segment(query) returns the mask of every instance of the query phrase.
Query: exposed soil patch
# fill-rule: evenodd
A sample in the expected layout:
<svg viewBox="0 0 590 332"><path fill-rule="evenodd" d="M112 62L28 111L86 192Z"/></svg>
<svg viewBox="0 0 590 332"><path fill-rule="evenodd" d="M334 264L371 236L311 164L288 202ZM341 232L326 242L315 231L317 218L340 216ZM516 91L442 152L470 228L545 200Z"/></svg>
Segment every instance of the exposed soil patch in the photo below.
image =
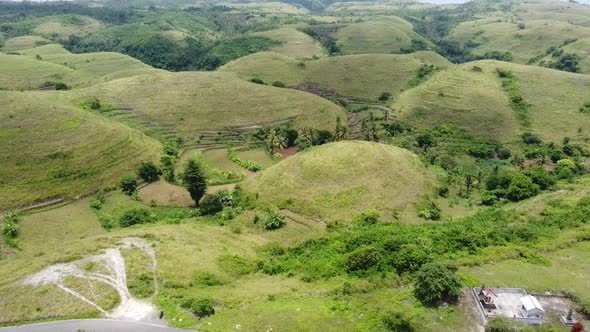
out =
<svg viewBox="0 0 590 332"><path fill-rule="evenodd" d="M299 149L297 146L294 146L283 149L277 152L280 153L283 157L283 159L287 158L296 154L297 152L298 154Z"/></svg>
<svg viewBox="0 0 590 332"><path fill-rule="evenodd" d="M155 283L155 293L157 293L156 270L157 263L152 244L140 238L128 238L121 241L119 246L105 250L103 254L92 256L73 262L52 265L37 273L29 276L23 281L23 285L37 286L54 284L65 292L81 300L94 307L106 317L116 319L142 321L155 321L156 313L155 307L151 303L138 300L131 295L127 286L127 279L125 261L119 249L135 247L145 252L152 259L151 268ZM75 289L65 286L66 277L75 277L104 283L116 290L120 298L120 304L110 313ZM88 264L101 267L99 269L87 269Z"/></svg>

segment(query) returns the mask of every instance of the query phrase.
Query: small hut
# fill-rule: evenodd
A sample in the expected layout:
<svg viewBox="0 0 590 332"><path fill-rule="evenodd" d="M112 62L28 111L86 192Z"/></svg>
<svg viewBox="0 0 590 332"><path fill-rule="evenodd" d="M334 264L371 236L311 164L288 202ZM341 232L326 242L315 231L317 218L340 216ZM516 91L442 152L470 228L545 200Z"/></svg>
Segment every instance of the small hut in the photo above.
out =
<svg viewBox="0 0 590 332"><path fill-rule="evenodd" d="M544 313L544 309L543 309L538 301L534 296L530 295L526 295L522 297L521 296L520 300L522 304L521 308L522 315L527 318L542 318Z"/></svg>

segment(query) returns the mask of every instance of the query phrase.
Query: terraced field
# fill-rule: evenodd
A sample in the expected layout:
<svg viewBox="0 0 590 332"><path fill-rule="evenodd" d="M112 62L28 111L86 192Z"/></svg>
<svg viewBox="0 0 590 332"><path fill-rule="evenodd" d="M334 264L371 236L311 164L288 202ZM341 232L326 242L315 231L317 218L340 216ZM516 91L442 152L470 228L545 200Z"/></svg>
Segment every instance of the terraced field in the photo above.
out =
<svg viewBox="0 0 590 332"><path fill-rule="evenodd" d="M49 92L16 92L2 91L0 95L0 136L2 140L0 162L3 184L0 190L0 209L14 208L56 197L70 199L115 186L123 175L133 173L142 161L158 161L161 148L159 142L129 128L75 108L68 101L62 94Z"/></svg>
<svg viewBox="0 0 590 332"><path fill-rule="evenodd" d="M82 100L96 96L112 103L118 108L128 111L132 117L137 117L144 123L153 123L160 127L169 129L184 138L186 142L195 142L203 139L204 131L212 131L232 129L249 129L281 122L291 122L299 127L309 127L319 129L333 129L338 116L343 118L344 114L338 106L324 99L305 93L251 83L238 79L232 73L211 73L199 72L169 73L161 72L156 74L139 76L112 81L107 84L100 84L78 91L75 95L77 100Z"/></svg>

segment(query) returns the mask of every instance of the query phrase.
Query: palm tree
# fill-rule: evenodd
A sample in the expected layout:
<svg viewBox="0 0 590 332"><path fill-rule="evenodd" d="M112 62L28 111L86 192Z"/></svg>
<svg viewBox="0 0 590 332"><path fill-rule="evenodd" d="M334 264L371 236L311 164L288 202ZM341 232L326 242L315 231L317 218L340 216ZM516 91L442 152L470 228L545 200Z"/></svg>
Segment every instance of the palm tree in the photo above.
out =
<svg viewBox="0 0 590 332"><path fill-rule="evenodd" d="M286 148L287 146L287 139L279 132L276 129L272 128L268 131L267 140L267 147L272 156L274 153L275 148L282 149Z"/></svg>

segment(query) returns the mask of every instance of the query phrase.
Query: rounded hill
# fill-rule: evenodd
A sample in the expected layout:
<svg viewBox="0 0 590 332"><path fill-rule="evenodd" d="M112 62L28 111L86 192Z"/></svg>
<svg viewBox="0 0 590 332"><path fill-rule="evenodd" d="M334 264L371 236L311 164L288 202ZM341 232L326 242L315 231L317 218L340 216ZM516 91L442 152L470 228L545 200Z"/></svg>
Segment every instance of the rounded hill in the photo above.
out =
<svg viewBox="0 0 590 332"><path fill-rule="evenodd" d="M306 215L320 218L328 222L349 221L368 209L377 209L385 220L391 220L393 209L399 210L402 216L415 216L415 204L432 192L436 182L435 175L423 165L416 155L404 149L378 143L359 141L346 141L331 143L316 147L288 158L247 180L242 186L246 191L256 195L264 202L272 204L282 209L287 209Z"/></svg>

